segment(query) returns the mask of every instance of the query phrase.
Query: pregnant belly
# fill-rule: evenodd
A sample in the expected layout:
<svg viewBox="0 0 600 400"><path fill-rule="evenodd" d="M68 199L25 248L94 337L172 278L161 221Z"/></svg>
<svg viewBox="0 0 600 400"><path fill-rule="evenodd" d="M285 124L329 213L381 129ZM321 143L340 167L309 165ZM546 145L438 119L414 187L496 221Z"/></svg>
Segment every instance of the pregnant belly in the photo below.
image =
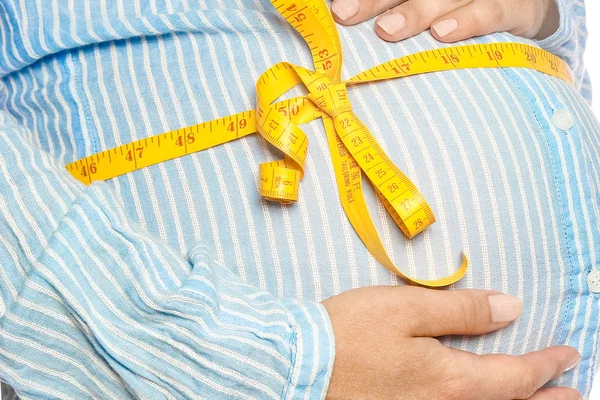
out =
<svg viewBox="0 0 600 400"><path fill-rule="evenodd" d="M369 208L386 248L397 266L412 277L431 280L451 274L460 265L462 251L470 258L470 267L463 279L450 288L494 289L519 296L525 305L522 318L506 330L486 337L445 339L448 344L477 352L506 352L518 354L561 342L577 346L597 324L589 321L589 296L580 294L588 271L596 267L599 240L597 218L599 131L585 103L568 84L530 70L490 70L449 71L353 87L348 91L356 113L369 128L395 164L411 178L430 204L438 222L412 240L407 240L378 201L368 183L364 185ZM317 301L355 287L371 285L400 285L405 283L374 260L349 223L340 203L322 123L318 120L302 126L310 140L306 170L297 204L285 206L261 200L257 191L259 163L280 158L280 154L256 135L109 180L133 221L185 254L198 242L209 245L215 258L249 283L277 295ZM273 32L241 31L232 35L185 34L139 39L97 46L55 56L58 64L73 70L55 85L73 88L76 108L69 118L51 119L53 115L34 116L52 132L75 132L72 142L83 145L69 161L134 140L253 108L254 81L264 70L282 59L310 67L310 56L299 40L290 42L287 27L273 25ZM435 46L427 33L399 44L382 44L365 24L354 29L341 28L346 57L345 78L377 64ZM553 124L552 117L557 110L569 110L575 125L565 132ZM483 42L518 40L501 34L478 39ZM48 73L43 64L24 76ZM572 320L586 326L570 326ZM82 130L72 129L77 120ZM586 335L571 334L588 329Z"/></svg>
<svg viewBox="0 0 600 400"><path fill-rule="evenodd" d="M371 213L389 253L399 269L418 279L437 279L457 270L463 250L472 263L469 272L456 286L490 288L524 294L532 286L555 289L554 295L560 295L562 281L572 267L568 255L570 241L564 231L570 216L568 196L578 196L577 204L585 204L586 193L566 190L571 171L562 165L569 161L557 149L562 137L551 130L552 107L576 106L572 113L585 114L586 106L565 83L533 71L488 69L441 72L349 88L354 110L378 140L393 162L412 179L430 204L438 221L415 239L407 240L391 220L367 183L365 189ZM134 220L184 254L199 240L212 247L216 258L248 282L282 296L319 300L350 288L367 285L404 283L374 260L349 223L340 203L322 123L318 120L303 126L309 140L307 167L297 204L286 206L261 201L257 191L258 164L282 156L256 135L110 180ZM223 42L201 35L175 36L135 41L122 47L115 45L80 52L79 61L83 70L100 72L87 82L93 101L88 104L91 116L97 118L96 151L164 131L253 108L253 79L277 60L248 57L253 39L260 50L268 39L253 33L242 33ZM346 78L376 64L434 46L428 33L396 45L384 44L364 24L355 28L340 28L345 54ZM292 50L280 57L301 64L310 65L310 56L298 41L278 40L273 46ZM178 47L196 63L181 66L177 75L164 62L170 53L178 54ZM571 162L581 181L588 182L587 171L596 169ZM510 35L497 34L479 40L489 42L518 40ZM235 63L209 61L214 56L230 56ZM276 27L275 37L284 38L286 27ZM566 142L570 150L579 155L581 150ZM136 60L149 65L136 69ZM168 84L159 81L162 73Z"/></svg>

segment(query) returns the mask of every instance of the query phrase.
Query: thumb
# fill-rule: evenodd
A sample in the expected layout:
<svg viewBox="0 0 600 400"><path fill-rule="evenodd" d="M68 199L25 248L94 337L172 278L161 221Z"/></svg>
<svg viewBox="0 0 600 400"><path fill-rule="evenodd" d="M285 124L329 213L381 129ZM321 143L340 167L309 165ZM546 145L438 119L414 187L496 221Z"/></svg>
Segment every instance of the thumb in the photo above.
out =
<svg viewBox="0 0 600 400"><path fill-rule="evenodd" d="M522 303L518 298L495 291L477 290L473 289L444 291L415 287L407 287L405 294L411 297L409 304L413 306L411 317L408 328L408 334L417 337L434 337L446 335L478 335L492 332L506 326L519 317L522 311Z"/></svg>

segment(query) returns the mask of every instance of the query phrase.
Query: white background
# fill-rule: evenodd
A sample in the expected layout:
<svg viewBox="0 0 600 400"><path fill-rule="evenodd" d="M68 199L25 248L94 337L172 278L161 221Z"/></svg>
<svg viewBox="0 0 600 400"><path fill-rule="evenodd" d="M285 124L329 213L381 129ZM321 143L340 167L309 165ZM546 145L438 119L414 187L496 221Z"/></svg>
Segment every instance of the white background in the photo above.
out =
<svg viewBox="0 0 600 400"><path fill-rule="evenodd" d="M589 39L586 56L587 67L591 77L594 90L594 95L595 99L593 105L596 116L600 119L600 2L597 0L586 0L587 12L587 18L589 34ZM600 371L596 376L593 388L589 398L591 400L600 400ZM596 338L598 341L600 338Z"/></svg>

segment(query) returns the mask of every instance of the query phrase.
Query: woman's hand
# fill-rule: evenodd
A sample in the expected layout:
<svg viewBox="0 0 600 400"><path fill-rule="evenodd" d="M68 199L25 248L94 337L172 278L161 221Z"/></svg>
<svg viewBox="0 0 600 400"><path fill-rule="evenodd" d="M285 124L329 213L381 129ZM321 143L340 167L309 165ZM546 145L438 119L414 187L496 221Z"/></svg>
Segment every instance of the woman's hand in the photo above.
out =
<svg viewBox="0 0 600 400"><path fill-rule="evenodd" d="M337 22L346 25L353 25L379 15L376 22L376 32L382 39L393 42L409 38L430 28L433 36L442 42L452 42L500 31L506 31L518 36L528 38L543 39L553 34L559 27L559 14L556 0L333 0L332 11Z"/></svg>
<svg viewBox="0 0 600 400"><path fill-rule="evenodd" d="M434 337L446 335L480 335L505 327L520 315L523 307L517 298L492 291L470 290L443 291L405 286L401 287L367 287L349 291L323 301L331 319L336 341L336 355L328 393L328 399L482 400L505 400L520 399L543 400L576 400L581 398L578 392L569 388L556 387L539 390L548 381L558 377L567 369L574 367L581 357L576 350L567 346L557 346L519 356L497 354L481 356L445 346Z"/></svg>

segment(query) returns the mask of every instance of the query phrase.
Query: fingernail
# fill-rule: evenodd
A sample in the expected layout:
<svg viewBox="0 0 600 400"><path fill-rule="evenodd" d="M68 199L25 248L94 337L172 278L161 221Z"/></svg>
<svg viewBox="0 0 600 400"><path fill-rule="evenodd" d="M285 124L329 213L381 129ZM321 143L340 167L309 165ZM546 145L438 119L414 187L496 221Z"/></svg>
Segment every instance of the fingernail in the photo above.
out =
<svg viewBox="0 0 600 400"><path fill-rule="evenodd" d="M355 16L359 12L360 5L358 0L335 0L332 5L332 9L333 13L337 15L343 22Z"/></svg>
<svg viewBox="0 0 600 400"><path fill-rule="evenodd" d="M565 373L571 370L580 362L581 358L582 357L578 354L576 357L571 360L565 369L563 373Z"/></svg>
<svg viewBox="0 0 600 400"><path fill-rule="evenodd" d="M489 295L488 300L491 312L491 317L493 322L506 322L513 321L521 315L523 307L521 301L516 297L509 295L499 294L501 295Z"/></svg>
<svg viewBox="0 0 600 400"><path fill-rule="evenodd" d="M457 29L458 25L457 21L454 19L447 19L439 22L438 22L432 26L432 29L434 29L438 36L442 37L446 36L451 33Z"/></svg>
<svg viewBox="0 0 600 400"><path fill-rule="evenodd" d="M405 23L405 19L404 15L396 13L391 13L381 16L377 21L377 25L387 33L390 35L394 35L404 27Z"/></svg>

